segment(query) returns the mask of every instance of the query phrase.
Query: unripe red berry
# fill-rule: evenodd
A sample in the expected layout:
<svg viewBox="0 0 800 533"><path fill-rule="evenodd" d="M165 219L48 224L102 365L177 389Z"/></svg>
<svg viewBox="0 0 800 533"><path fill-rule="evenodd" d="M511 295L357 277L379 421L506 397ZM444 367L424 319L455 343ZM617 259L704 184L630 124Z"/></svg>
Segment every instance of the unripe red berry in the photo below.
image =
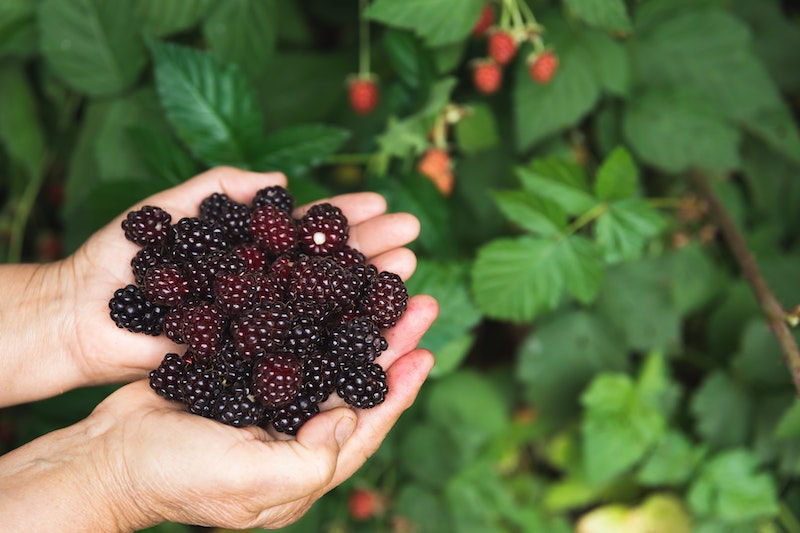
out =
<svg viewBox="0 0 800 533"><path fill-rule="evenodd" d="M352 108L357 114L364 115L368 114L374 110L378 103L379 99L379 93L376 81L372 78L366 77L356 77L349 81L348 86L348 95L350 104Z"/></svg>
<svg viewBox="0 0 800 533"><path fill-rule="evenodd" d="M549 51L545 51L539 54L529 57L528 62L528 71L531 78L538 83L543 84L549 83L555 74L558 68L559 62L558 58L555 53Z"/></svg>
<svg viewBox="0 0 800 533"><path fill-rule="evenodd" d="M492 94L498 91L502 83L502 79L503 75L501 67L497 63L490 59L477 61L473 66L473 81L476 88L479 92L487 95Z"/></svg>
<svg viewBox="0 0 800 533"><path fill-rule="evenodd" d="M511 33L501 30L491 32L488 42L488 52L490 57L497 63L502 66L507 64L512 60L516 53L517 49L517 44L516 40Z"/></svg>

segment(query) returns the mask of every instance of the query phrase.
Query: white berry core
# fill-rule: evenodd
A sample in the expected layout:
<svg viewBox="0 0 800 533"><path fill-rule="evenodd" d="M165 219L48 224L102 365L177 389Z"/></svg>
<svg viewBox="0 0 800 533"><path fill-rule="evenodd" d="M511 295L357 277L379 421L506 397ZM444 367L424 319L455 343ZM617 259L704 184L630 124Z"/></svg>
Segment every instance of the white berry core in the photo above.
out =
<svg viewBox="0 0 800 533"><path fill-rule="evenodd" d="M325 243L327 239L326 240L326 235L322 232L315 232L312 237L313 241L316 245L321 245Z"/></svg>

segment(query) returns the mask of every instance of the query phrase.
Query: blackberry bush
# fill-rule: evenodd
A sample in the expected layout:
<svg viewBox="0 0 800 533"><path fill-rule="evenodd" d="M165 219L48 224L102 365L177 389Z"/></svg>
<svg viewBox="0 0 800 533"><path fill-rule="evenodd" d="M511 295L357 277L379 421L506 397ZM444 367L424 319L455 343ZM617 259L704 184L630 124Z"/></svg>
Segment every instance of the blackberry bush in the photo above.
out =
<svg viewBox="0 0 800 533"><path fill-rule="evenodd" d="M355 408L370 408L382 403L388 390L386 375L377 360L388 345L380 329L393 326L405 312L408 296L404 283L396 274L378 271L360 251L348 245L349 223L342 211L328 202L314 205L299 219L292 218L294 199L284 187L268 187L258 191L249 204L236 202L223 193L213 193L201 201L196 217L185 217L172 225L170 213L151 205L130 213L122 223L126 238L141 247L131 261L134 282L116 291L109 302L110 316L120 328L151 335L165 334L173 342L186 345L184 353L169 352L150 374L150 386L158 396L184 404L187 411L235 427L261 425L293 436L331 394L337 394Z"/></svg>

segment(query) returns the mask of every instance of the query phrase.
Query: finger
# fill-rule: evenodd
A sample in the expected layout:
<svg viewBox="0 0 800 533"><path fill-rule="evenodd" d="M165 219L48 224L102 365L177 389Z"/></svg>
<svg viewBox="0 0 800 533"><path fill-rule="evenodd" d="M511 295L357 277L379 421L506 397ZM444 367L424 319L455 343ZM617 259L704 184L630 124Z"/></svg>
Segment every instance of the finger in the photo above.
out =
<svg viewBox="0 0 800 533"><path fill-rule="evenodd" d="M373 264L379 271L386 271L395 273L404 281L411 277L416 269L417 262L416 255L412 251L407 248L396 248L381 254L371 259L369 263Z"/></svg>
<svg viewBox="0 0 800 533"><path fill-rule="evenodd" d="M388 385L390 391L383 404L371 409L358 411L358 424L354 432L341 449L334 475L326 490L330 490L348 478L365 463L368 458L374 454L400 416L414 401L421 387L434 364L433 354L426 350L414 350L396 361L387 372Z"/></svg>
<svg viewBox="0 0 800 533"><path fill-rule="evenodd" d="M374 256L394 248L405 246L417 238L420 231L420 223L416 217L407 213L393 213L372 218L360 224L351 227L348 243L351 247L358 249L368 257Z"/></svg>
<svg viewBox="0 0 800 533"><path fill-rule="evenodd" d="M428 295L415 295L409 299L406 311L395 326L387 330L384 334L390 347L382 353L376 361L385 369L389 369L402 355L416 348L423 336L428 330L438 316L439 310L438 302L432 297Z"/></svg>
<svg viewBox="0 0 800 533"><path fill-rule="evenodd" d="M381 195L371 192L360 192L340 195L328 198L317 200L312 203L306 204L296 209L293 214L297 218L302 217L313 204L328 203L340 208L348 220L349 226L353 226L382 214L386 211L387 207L386 201Z"/></svg>

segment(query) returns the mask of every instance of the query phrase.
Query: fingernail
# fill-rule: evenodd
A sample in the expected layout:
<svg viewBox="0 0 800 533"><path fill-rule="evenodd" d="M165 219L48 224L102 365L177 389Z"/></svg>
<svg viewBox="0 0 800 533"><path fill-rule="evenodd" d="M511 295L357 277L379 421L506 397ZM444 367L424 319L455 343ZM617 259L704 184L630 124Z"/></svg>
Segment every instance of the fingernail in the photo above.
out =
<svg viewBox="0 0 800 533"><path fill-rule="evenodd" d="M341 447L353 432L355 428L355 422L351 416L343 416L337 423L335 427L334 434L336 441Z"/></svg>

